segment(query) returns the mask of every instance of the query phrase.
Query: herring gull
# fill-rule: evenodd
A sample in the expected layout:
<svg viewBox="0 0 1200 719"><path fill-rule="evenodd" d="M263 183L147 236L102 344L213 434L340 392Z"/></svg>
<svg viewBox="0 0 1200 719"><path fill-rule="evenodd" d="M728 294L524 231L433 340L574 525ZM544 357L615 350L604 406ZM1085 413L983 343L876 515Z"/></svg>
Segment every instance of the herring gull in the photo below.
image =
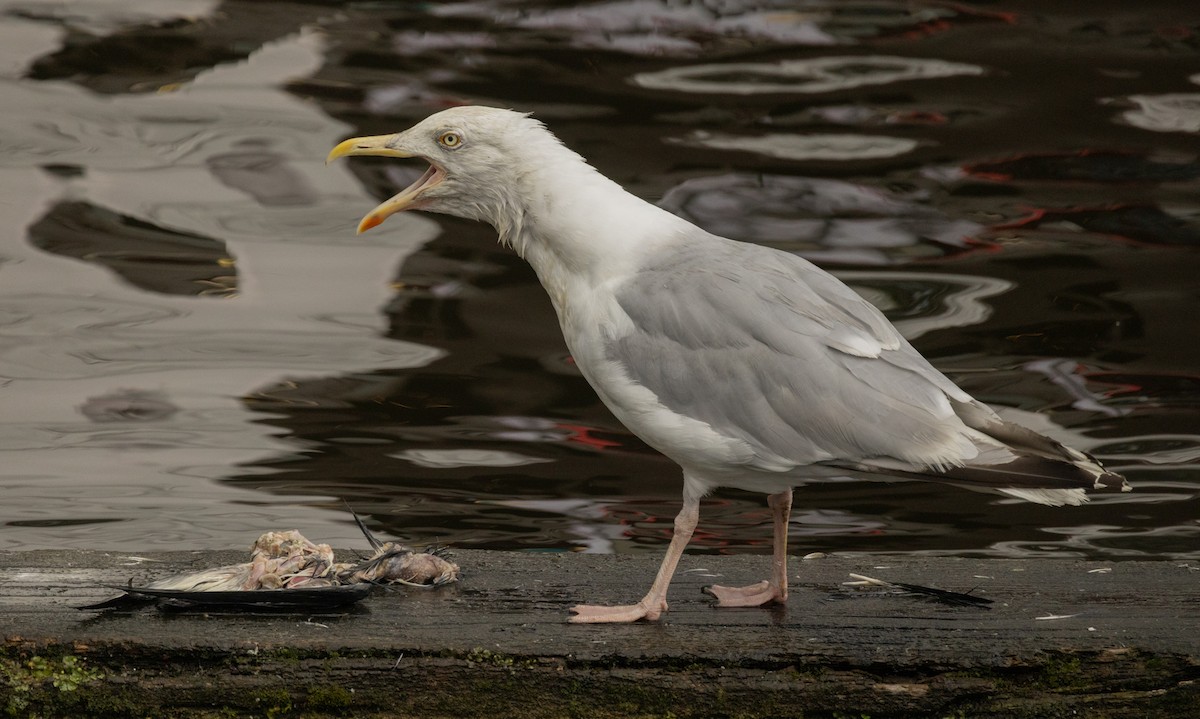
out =
<svg viewBox="0 0 1200 719"><path fill-rule="evenodd" d="M361 155L420 158L431 166L415 183L370 211L357 228L362 233L402 210L422 210L491 223L502 241L530 263L551 299L574 362L608 408L630 430L683 468L683 501L665 557L648 593L632 606L573 606L573 622L620 622L657 619L666 609L668 584L698 521L700 499L718 486L767 493L775 527L771 578L748 587L706 587L720 606L757 606L787 600L786 542L794 486L821 478L847 475L931 479L1050 505L1077 505L1086 501L1085 490L1129 490L1124 478L1103 468L1095 458L1003 419L943 376L904 339L876 308L831 275L794 254L716 236L625 191L560 142L543 124L519 112L485 107L457 107L436 113L401 133L345 140L327 158Z"/></svg>

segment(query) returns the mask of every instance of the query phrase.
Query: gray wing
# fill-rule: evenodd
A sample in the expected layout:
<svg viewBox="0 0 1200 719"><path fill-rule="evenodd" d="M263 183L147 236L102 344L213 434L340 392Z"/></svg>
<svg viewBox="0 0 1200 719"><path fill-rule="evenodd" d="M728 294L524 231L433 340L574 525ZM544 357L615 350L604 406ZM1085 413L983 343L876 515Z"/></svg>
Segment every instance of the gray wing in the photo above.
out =
<svg viewBox="0 0 1200 719"><path fill-rule="evenodd" d="M920 469L955 465L979 453L948 401L971 402L971 398L928 364L875 308L835 278L802 259L781 251L709 237L661 256L616 289L617 301L633 322L634 330L609 341L605 352L670 410L707 423L721 435L744 440L755 450L755 464L767 468L823 462L850 462L886 456Z"/></svg>

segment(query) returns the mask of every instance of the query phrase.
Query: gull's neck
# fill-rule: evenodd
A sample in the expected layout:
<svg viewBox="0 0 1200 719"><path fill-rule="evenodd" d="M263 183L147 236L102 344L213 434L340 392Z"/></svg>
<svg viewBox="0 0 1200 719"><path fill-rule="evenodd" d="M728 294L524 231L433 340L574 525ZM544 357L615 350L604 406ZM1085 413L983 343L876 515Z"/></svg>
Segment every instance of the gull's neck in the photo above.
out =
<svg viewBox="0 0 1200 719"><path fill-rule="evenodd" d="M534 269L561 313L568 285L576 286L581 283L594 287L617 280L636 268L643 257L676 240L689 226L685 221L629 193L586 163L582 158L550 137L554 142L538 149L537 155L516 183L509 208L493 221L502 241L512 246Z"/></svg>

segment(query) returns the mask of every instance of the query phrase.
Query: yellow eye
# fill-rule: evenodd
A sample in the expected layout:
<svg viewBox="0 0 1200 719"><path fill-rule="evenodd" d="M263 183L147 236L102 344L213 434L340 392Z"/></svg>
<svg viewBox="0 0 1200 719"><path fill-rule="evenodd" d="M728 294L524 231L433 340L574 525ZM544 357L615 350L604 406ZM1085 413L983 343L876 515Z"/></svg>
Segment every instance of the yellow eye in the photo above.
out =
<svg viewBox="0 0 1200 719"><path fill-rule="evenodd" d="M451 149L456 148L461 145L462 141L461 137L457 132L444 132L439 138L439 142L444 146Z"/></svg>

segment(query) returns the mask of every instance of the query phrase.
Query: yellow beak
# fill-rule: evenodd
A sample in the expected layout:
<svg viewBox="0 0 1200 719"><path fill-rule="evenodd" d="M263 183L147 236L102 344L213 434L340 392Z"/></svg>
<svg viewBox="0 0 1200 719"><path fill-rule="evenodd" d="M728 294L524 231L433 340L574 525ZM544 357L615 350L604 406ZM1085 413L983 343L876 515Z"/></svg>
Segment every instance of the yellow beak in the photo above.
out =
<svg viewBox="0 0 1200 719"><path fill-rule="evenodd" d="M363 155L399 157L403 158L412 157L412 154L389 147L388 143L394 140L398 136L394 134L367 137L351 138L340 143L331 150L326 159L326 165L336 159L347 156L359 156Z"/></svg>
<svg viewBox="0 0 1200 719"><path fill-rule="evenodd" d="M381 156L403 158L415 157L411 153L389 146L398 136L394 134L346 139L331 150L326 159L326 164L336 159L347 156ZM409 208L420 191L437 183L419 182L380 204L363 217L358 226L357 232L361 233L380 224L390 215Z"/></svg>

